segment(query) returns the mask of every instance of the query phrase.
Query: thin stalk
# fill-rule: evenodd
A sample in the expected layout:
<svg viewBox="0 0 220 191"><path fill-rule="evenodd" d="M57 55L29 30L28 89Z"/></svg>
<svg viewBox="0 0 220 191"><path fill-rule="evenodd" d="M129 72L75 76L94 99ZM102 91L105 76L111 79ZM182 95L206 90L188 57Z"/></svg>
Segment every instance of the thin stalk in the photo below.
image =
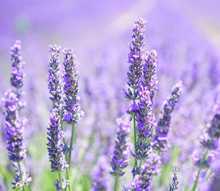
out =
<svg viewBox="0 0 220 191"><path fill-rule="evenodd" d="M72 126L71 133L71 137L70 141L69 150L67 161L69 166L69 170L71 167L71 158L73 146L76 142L76 123L73 123Z"/></svg>
<svg viewBox="0 0 220 191"><path fill-rule="evenodd" d="M200 174L202 169L203 168L199 167L196 177L194 181L193 186L191 190L192 191L196 191L199 181ZM206 159L208 154L208 149L203 156L203 160L205 160Z"/></svg>
<svg viewBox="0 0 220 191"><path fill-rule="evenodd" d="M117 175L115 175L114 186L114 191L119 191L119 176Z"/></svg>
<svg viewBox="0 0 220 191"><path fill-rule="evenodd" d="M191 191L196 191L196 189L198 185L200 175L201 171L201 169L200 167L197 173L196 178L195 180L192 188Z"/></svg>
<svg viewBox="0 0 220 191"><path fill-rule="evenodd" d="M133 134L134 148L134 149L135 154L137 150L136 146L137 144L137 135L136 122L135 115L134 111L131 115L132 119L132 124ZM134 158L134 165L133 169L135 169L137 166L137 160L138 159Z"/></svg>
<svg viewBox="0 0 220 191"><path fill-rule="evenodd" d="M66 168L65 173L65 178L67 182L67 186L65 190L66 191L71 191L70 179L70 175L69 168L70 167ZM64 122L65 121L61 120L61 129L64 129ZM63 138L63 142L65 146L67 144L65 138ZM67 155L65 152L65 156L66 162L68 160L67 157L68 152ZM69 163L68 164L69 166Z"/></svg>

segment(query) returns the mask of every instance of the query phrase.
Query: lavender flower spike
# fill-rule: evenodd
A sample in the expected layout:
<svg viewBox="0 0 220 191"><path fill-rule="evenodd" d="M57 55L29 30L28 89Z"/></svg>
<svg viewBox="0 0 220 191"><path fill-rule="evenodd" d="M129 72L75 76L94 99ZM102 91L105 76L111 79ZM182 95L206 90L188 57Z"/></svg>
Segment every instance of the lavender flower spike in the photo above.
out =
<svg viewBox="0 0 220 191"><path fill-rule="evenodd" d="M55 108L51 111L50 116L50 121L47 134L48 136L48 141L47 145L48 147L49 159L51 163L51 170L54 171L63 171L67 166L65 159L64 150L63 138L64 134L61 127L61 119L59 111Z"/></svg>
<svg viewBox="0 0 220 191"><path fill-rule="evenodd" d="M160 166L160 162L157 154L151 153L150 157L148 159L140 170L140 173L137 175L135 177L132 183L132 191L151 191L152 189L152 179L155 174L157 174L158 168L159 164Z"/></svg>
<svg viewBox="0 0 220 191"><path fill-rule="evenodd" d="M178 189L178 184L179 184L176 172L175 171L172 178L172 182L171 182L169 187L169 191L174 191Z"/></svg>
<svg viewBox="0 0 220 191"><path fill-rule="evenodd" d="M155 127L155 119L152 108L152 104L150 96L150 92L149 92L147 87L145 87L141 86L139 90L139 96L140 98L137 104L136 118L137 122L137 133L138 139L136 145L136 150L135 157L139 160L141 160L147 158L148 155L151 148L151 142L153 135L153 130Z"/></svg>
<svg viewBox="0 0 220 191"><path fill-rule="evenodd" d="M182 93L182 84L180 83L178 83L173 89L171 93L171 96L165 102L163 107L163 111L157 125L155 138L154 139L154 148L160 152L166 149L167 143L167 136L168 136L171 119L171 115L174 109L176 104L179 100L180 96Z"/></svg>
<svg viewBox="0 0 220 191"><path fill-rule="evenodd" d="M21 50L21 43L20 41L16 41L14 45L11 48L11 56L12 68L10 81L13 88L14 87L16 89L16 93L17 93L19 97L21 93L20 91L23 86L24 73L23 68L24 63L20 52Z"/></svg>
<svg viewBox="0 0 220 191"><path fill-rule="evenodd" d="M60 59L59 61L60 54L60 47L59 47L55 45L50 47L50 53L51 53L49 61L48 76L48 87L50 95L50 98L53 104L53 108L57 108L61 107L62 95L62 84L60 70Z"/></svg>
<svg viewBox="0 0 220 191"><path fill-rule="evenodd" d="M143 67L143 71L142 86L147 87L150 92L151 101L153 101L153 98L157 89L157 86L158 82L156 73L157 67L157 54L156 50L152 50L148 53L147 54Z"/></svg>
<svg viewBox="0 0 220 191"><path fill-rule="evenodd" d="M13 162L18 162L22 161L25 157L25 150L23 140L23 133L24 123L20 118L19 120L18 112L19 104L19 100L16 93L15 92L10 90L11 91L6 92L5 95L4 101L5 113L5 133L7 145L9 159Z"/></svg>
<svg viewBox="0 0 220 191"><path fill-rule="evenodd" d="M144 31L144 21L141 19L139 19L139 20L135 22L135 27L134 25L132 36L132 40L130 46L130 52L128 56L128 62L130 63L129 70L127 74L128 78L128 83L127 81L128 87L128 91L127 89L126 95L129 99L134 100L136 99L137 95L137 91L140 80L142 75L143 61L143 49L144 41L143 43L144 37L143 35Z"/></svg>
<svg viewBox="0 0 220 191"><path fill-rule="evenodd" d="M78 79L78 72L77 72L75 60L71 49L65 49L64 52L64 73L63 77L64 83L64 114L63 119L68 123L77 123L77 122L81 116L82 115L79 103L79 99L78 92L79 94Z"/></svg>
<svg viewBox="0 0 220 191"><path fill-rule="evenodd" d="M111 165L112 169L111 173L116 176L122 176L124 175L124 171L123 171L128 165L128 155L129 149L127 141L127 138L129 134L130 125L129 124L129 120L126 118L128 117L126 117L118 119L118 123L117 136L115 140L115 145L112 158Z"/></svg>
<svg viewBox="0 0 220 191"><path fill-rule="evenodd" d="M26 156L26 152L24 144L23 127L24 129L24 120L20 119L19 116L19 111L21 107L20 104L21 104L17 94L13 91L11 90L5 93L5 98L3 99L4 103L5 111L5 123L4 132L5 138L7 145L8 155L9 159L12 163L15 171L15 175L13 183L12 181L13 188L22 188L24 187L31 182L31 177L28 176L26 172L22 163L22 162Z"/></svg>
<svg viewBox="0 0 220 191"><path fill-rule="evenodd" d="M106 174L107 176L107 170L108 164L106 159L107 158L103 156L103 157L100 158L96 167L94 170L93 174L92 175L92 182L93 180L92 187L92 191L107 191L108 189L108 182Z"/></svg>

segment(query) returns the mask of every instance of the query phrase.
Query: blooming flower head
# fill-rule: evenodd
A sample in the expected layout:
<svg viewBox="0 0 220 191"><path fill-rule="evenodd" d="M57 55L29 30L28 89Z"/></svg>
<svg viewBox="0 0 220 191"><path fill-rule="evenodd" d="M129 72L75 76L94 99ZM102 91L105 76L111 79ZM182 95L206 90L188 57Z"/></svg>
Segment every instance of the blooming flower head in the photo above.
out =
<svg viewBox="0 0 220 191"><path fill-rule="evenodd" d="M142 84L145 88L146 86L150 92L151 101L153 99L155 92L157 89L157 84L158 84L156 72L157 68L157 52L155 50L151 50L147 55L144 61L143 69L143 73Z"/></svg>
<svg viewBox="0 0 220 191"><path fill-rule="evenodd" d="M18 115L19 105L19 99L14 91L11 90L7 92L6 91L4 99L5 115L5 136L7 144L8 155L10 160L14 162L18 162L24 159L25 157L25 152L23 139L23 132L24 122L20 119Z"/></svg>
<svg viewBox="0 0 220 191"><path fill-rule="evenodd" d="M140 170L140 173L137 175L136 175L132 184L132 191L151 191L152 189L152 179L155 174L157 174L158 170L159 162L158 154L157 156L155 153L151 153L150 157L148 159L145 163Z"/></svg>
<svg viewBox="0 0 220 191"><path fill-rule="evenodd" d="M181 84L179 82L173 89L171 93L171 95L165 102L163 106L163 111L157 125L155 138L154 139L154 147L159 151L166 149L167 143L167 136L168 136L171 119L171 115L175 107L175 106L179 100L180 96L182 92Z"/></svg>
<svg viewBox="0 0 220 191"><path fill-rule="evenodd" d="M79 93L78 77L78 73L76 67L75 59L73 55L72 50L68 49L65 49L64 52L64 72L63 77L64 85L63 90L64 88L64 114L63 119L68 123L77 122L82 114L79 103L79 97L78 93Z"/></svg>
<svg viewBox="0 0 220 191"><path fill-rule="evenodd" d="M20 90L23 86L23 81L24 77L23 66L24 63L20 52L21 50L21 43L20 41L16 41L14 45L11 48L11 60L12 64L11 79L10 78L11 84L15 89Z"/></svg>
<svg viewBox="0 0 220 191"><path fill-rule="evenodd" d="M50 56L49 60L48 77L48 87L50 95L50 98L53 104L53 107L59 108L61 106L62 96L62 84L60 70L60 58L59 60L60 54L60 47L59 47L55 45L50 47Z"/></svg>
<svg viewBox="0 0 220 191"><path fill-rule="evenodd" d="M111 162L112 172L110 172L114 175L121 176L125 173L124 172L123 170L128 166L128 157L129 147L127 142L127 138L129 133L129 127L130 129L129 121L126 116L125 118L118 119L118 126L114 149L112 158Z"/></svg>
<svg viewBox="0 0 220 191"><path fill-rule="evenodd" d="M64 149L63 138L64 135L61 126L61 119L59 111L55 108L51 111L50 116L50 121L47 134L48 138L48 144L47 142L49 157L49 159L51 163L51 170L54 171L61 171L65 169L67 165L66 164L64 153Z"/></svg>
<svg viewBox="0 0 220 191"><path fill-rule="evenodd" d="M148 155L151 148L151 141L153 134L153 130L155 126L155 120L154 115L152 109L152 104L150 96L150 92L149 92L147 87L140 86L142 87L139 88L139 99L137 103L136 117L137 123L137 137L138 137L137 141L135 157L138 159L145 159Z"/></svg>
<svg viewBox="0 0 220 191"><path fill-rule="evenodd" d="M143 71L142 73L143 63L143 49L144 41L143 43L144 37L143 35L144 31L144 21L141 19L140 19L135 22L135 24L132 34L132 40L130 46L130 52L128 56L128 62L130 63L129 70L127 74L128 78L128 83L127 81L128 87L128 89L126 93L127 97L132 100L136 99L137 95L137 90Z"/></svg>

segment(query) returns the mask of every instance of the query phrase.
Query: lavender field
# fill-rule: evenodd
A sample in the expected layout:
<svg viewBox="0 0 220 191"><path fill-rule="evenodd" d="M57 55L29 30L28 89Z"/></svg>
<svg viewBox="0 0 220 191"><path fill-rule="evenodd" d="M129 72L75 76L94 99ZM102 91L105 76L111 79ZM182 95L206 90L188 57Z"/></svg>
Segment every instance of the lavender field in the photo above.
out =
<svg viewBox="0 0 220 191"><path fill-rule="evenodd" d="M0 0L0 191L200 191L220 191L220 149L219 145L220 133L220 29L219 12L220 4L219 0L178 0L132 0L111 1L91 0L50 0L42 1L34 0L6 1Z"/></svg>

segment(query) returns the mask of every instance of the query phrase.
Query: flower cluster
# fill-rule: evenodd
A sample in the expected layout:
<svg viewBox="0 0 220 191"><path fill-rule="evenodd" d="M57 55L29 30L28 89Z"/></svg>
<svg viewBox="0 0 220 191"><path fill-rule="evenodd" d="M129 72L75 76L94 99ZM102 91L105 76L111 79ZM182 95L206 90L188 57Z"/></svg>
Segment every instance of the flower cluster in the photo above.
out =
<svg viewBox="0 0 220 191"><path fill-rule="evenodd" d="M21 45L20 41L16 41L14 45L11 48L11 60L12 66L11 77L10 79L12 87L16 88L18 90L23 87L24 72L23 71L23 60L20 52L21 50Z"/></svg>
<svg viewBox="0 0 220 191"><path fill-rule="evenodd" d="M99 160L97 165L92 175L92 180L93 184L92 187L92 191L107 191L108 189L108 182L106 174L109 172L107 172L108 170L108 164L105 156L102 156Z"/></svg>
<svg viewBox="0 0 220 191"><path fill-rule="evenodd" d="M153 131L155 127L155 120L152 108L152 104L150 96L150 92L149 92L147 87L141 87L139 90L139 99L137 103L136 117L137 123L137 137L138 137L136 145L135 156L137 159L142 160L147 158L149 154L149 152L151 148L151 144L153 133Z"/></svg>
<svg viewBox="0 0 220 191"><path fill-rule="evenodd" d="M220 136L220 108L218 104L217 104L214 110L214 113L211 120L210 121L207 125L206 133L203 136L201 141L202 151L198 151L194 153L194 159L195 165L201 168L209 168L211 163L214 159L214 151L218 149L219 140ZM202 152L203 154L199 153Z"/></svg>
<svg viewBox="0 0 220 191"><path fill-rule="evenodd" d="M152 152L146 163L141 167L140 172L138 175L136 175L134 179L131 187L132 187L131 191L151 191L152 189L152 181L153 175L157 174L158 166L160 164L158 155L157 155Z"/></svg>
<svg viewBox="0 0 220 191"><path fill-rule="evenodd" d="M59 47L55 45L50 47L50 53L51 53L49 61L48 76L48 87L50 95L50 98L52 102L54 108L60 109L62 100L62 85L60 69L60 47Z"/></svg>
<svg viewBox="0 0 220 191"><path fill-rule="evenodd" d="M22 58L20 53L21 47L20 42L16 40L16 43L12 46L11 51L12 72L11 73L11 85L13 89L6 91L5 95L3 99L4 107L4 113L5 119L4 132L5 140L7 144L8 156L9 159L12 163L14 168L15 174L14 179L12 183L14 188L24 188L24 186L30 183L31 179L27 174L23 164L23 162L26 156L26 150L24 144L24 133L25 119L21 115L21 110L25 104L22 100L22 89L24 82L23 83L24 78L23 63Z"/></svg>
<svg viewBox="0 0 220 191"><path fill-rule="evenodd" d="M79 92L78 77L78 73L76 69L76 65L75 60L71 49L65 49L64 52L64 64L63 62L64 68L64 72L63 77L64 85L63 90L64 88L64 111L63 120L67 122L68 123L76 123L82 115L79 103L79 98L78 94Z"/></svg>
<svg viewBox="0 0 220 191"><path fill-rule="evenodd" d="M155 50L151 50L147 55L144 62L143 69L142 86L147 87L147 88L150 92L150 96L152 102L153 100L153 98L157 89L157 86L158 82L156 73L157 71L157 52Z"/></svg>
<svg viewBox="0 0 220 191"><path fill-rule="evenodd" d="M118 125L117 134L117 138L115 139L115 143L112 160L111 163L112 168L112 172L110 172L114 175L121 176L124 174L124 168L128 166L128 157L129 147L127 141L130 126L129 125L129 121L125 116L124 118L118 119Z"/></svg>
<svg viewBox="0 0 220 191"><path fill-rule="evenodd" d="M63 132L61 128L61 119L59 111L56 108L52 110L50 114L50 121L48 129L48 134L47 132L48 138L48 144L47 142L48 147L49 159L51 163L51 170L54 171L61 171L65 169L67 165L66 164L64 152L64 147L63 140L64 136Z"/></svg>
<svg viewBox="0 0 220 191"><path fill-rule="evenodd" d="M127 74L128 78L128 83L127 81L128 87L128 91L127 89L126 95L129 99L134 100L136 99L138 90L139 83L141 79L142 74L143 62L143 45L144 35L143 37L144 29L144 21L141 19L139 19L139 20L135 22L135 26L133 29L132 37L132 41L130 45L130 52L128 56L128 62L130 63L129 70Z"/></svg>
<svg viewBox="0 0 220 191"><path fill-rule="evenodd" d="M171 95L165 102L163 106L163 111L159 120L157 124L156 130L156 134L154 138L154 148L160 152L166 149L167 143L167 136L168 136L171 119L171 115L175 107L175 106L179 100L180 96L182 92L182 88L180 83L178 83L173 89L171 93Z"/></svg>
<svg viewBox="0 0 220 191"><path fill-rule="evenodd" d="M172 180L169 187L169 191L174 191L178 189L178 184L179 184L176 172L174 172L172 179Z"/></svg>
<svg viewBox="0 0 220 191"><path fill-rule="evenodd" d="M4 103L5 111L5 136L7 144L9 159L14 162L18 162L22 161L25 157L25 151L23 139L24 139L23 135L24 121L21 120L18 115L19 105L20 103L16 93L14 91L10 90L9 91L5 93Z"/></svg>

